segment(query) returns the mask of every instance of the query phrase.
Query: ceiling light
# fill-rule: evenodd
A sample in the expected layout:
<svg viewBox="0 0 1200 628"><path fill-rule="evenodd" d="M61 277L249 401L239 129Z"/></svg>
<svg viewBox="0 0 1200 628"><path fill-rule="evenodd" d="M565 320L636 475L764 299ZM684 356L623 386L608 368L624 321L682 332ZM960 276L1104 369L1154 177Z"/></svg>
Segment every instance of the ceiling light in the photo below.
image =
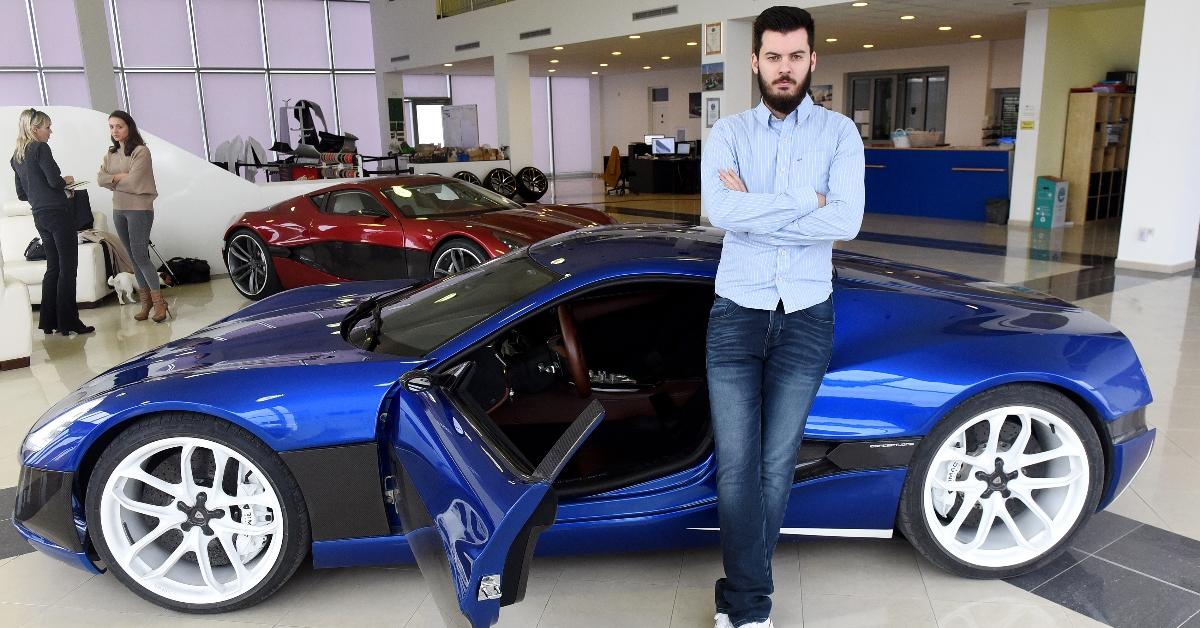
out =
<svg viewBox="0 0 1200 628"><path fill-rule="evenodd" d="M602 63L601 62L600 67L608 67L609 64L607 63Z"/></svg>
<svg viewBox="0 0 1200 628"><path fill-rule="evenodd" d="M453 67L454 64L452 63L444 63L443 66L446 67Z"/></svg>
<svg viewBox="0 0 1200 628"><path fill-rule="evenodd" d="M639 39L642 37L639 35L631 35L630 34L629 39Z"/></svg>
<svg viewBox="0 0 1200 628"><path fill-rule="evenodd" d="M552 48L554 49L552 50L560 51L564 49L564 47L562 46L556 46Z"/></svg>
<svg viewBox="0 0 1200 628"><path fill-rule="evenodd" d="M983 36L980 34L974 34L969 37L972 39L981 39Z"/></svg>
<svg viewBox="0 0 1200 628"><path fill-rule="evenodd" d="M623 53L620 51L614 51L610 54L612 55L615 56L619 56Z"/></svg>
<svg viewBox="0 0 1200 628"><path fill-rule="evenodd" d="M686 45L689 46L697 46L698 44L699 43L694 41L693 41L686 42Z"/></svg>
<svg viewBox="0 0 1200 628"><path fill-rule="evenodd" d="M838 39L836 38L827 38L824 40L828 43L833 43L838 41Z"/></svg>
<svg viewBox="0 0 1200 628"><path fill-rule="evenodd" d="M869 2L855 2L850 5L853 7L863 7L868 6Z"/></svg>
<svg viewBox="0 0 1200 628"><path fill-rule="evenodd" d="M591 74L593 75L597 75L600 73L597 71L592 71Z"/></svg>
<svg viewBox="0 0 1200 628"><path fill-rule="evenodd" d="M916 19L915 16L911 15L905 15L900 17L901 20L912 20Z"/></svg>
<svg viewBox="0 0 1200 628"><path fill-rule="evenodd" d="M672 58L669 56L661 56L660 59L663 60L669 60Z"/></svg>
<svg viewBox="0 0 1200 628"><path fill-rule="evenodd" d="M552 59L549 61L551 64L555 64L559 63L559 61L558 59Z"/></svg>
<svg viewBox="0 0 1200 628"><path fill-rule="evenodd" d="M651 69L652 66L646 65L647 66L642 66L643 71L644 70L648 70Z"/></svg>
<svg viewBox="0 0 1200 628"><path fill-rule="evenodd" d="M551 68L551 69L546 70L551 73L556 72L556 69Z"/></svg>
<svg viewBox="0 0 1200 628"><path fill-rule="evenodd" d="M863 46L861 47L868 49L874 48L874 44L863 44Z"/></svg>
<svg viewBox="0 0 1200 628"><path fill-rule="evenodd" d="M938 29L940 31L948 31L952 30L952 26L939 26Z"/></svg>

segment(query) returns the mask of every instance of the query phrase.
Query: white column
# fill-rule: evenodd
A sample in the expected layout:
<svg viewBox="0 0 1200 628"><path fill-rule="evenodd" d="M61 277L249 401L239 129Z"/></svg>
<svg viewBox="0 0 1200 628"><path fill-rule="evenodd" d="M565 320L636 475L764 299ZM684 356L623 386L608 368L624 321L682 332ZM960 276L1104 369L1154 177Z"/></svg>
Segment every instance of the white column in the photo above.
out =
<svg viewBox="0 0 1200 628"><path fill-rule="evenodd" d="M527 55L515 54L502 54L494 57L494 68L497 112L498 138L501 146L509 145L509 156L514 170L533 164L533 132L531 124L531 108L529 62Z"/></svg>
<svg viewBox="0 0 1200 628"><path fill-rule="evenodd" d="M117 109L119 104L113 67L114 56L108 33L107 18L103 3L92 0L74 0L84 62L85 77L88 83L89 94L92 108L106 113ZM71 28L76 25L67 25L63 28Z"/></svg>
<svg viewBox="0 0 1200 628"><path fill-rule="evenodd" d="M751 70L752 38L752 21L726 20L721 22L721 51L718 55L702 55L702 64L724 63L724 90L702 92L702 140L707 139L709 133L707 108L709 99L716 98L720 99L720 113L722 117L733 115L751 108L757 104L755 79ZM705 43L708 32L706 25L701 25L701 46L707 48Z"/></svg>
<svg viewBox="0 0 1200 628"><path fill-rule="evenodd" d="M604 145L605 116L602 98L602 79L598 77L591 77L589 85L591 120L590 130L591 134L592 158L591 172L600 174L604 172L603 157L608 154L610 147Z"/></svg>
<svg viewBox="0 0 1200 628"><path fill-rule="evenodd" d="M1026 15L1020 90L1019 119L1013 164L1009 219L1011 224L1027 226L1031 224L1036 183L1040 121L1040 110L1043 92L1048 39L1049 9L1029 10Z"/></svg>
<svg viewBox="0 0 1200 628"><path fill-rule="evenodd" d="M1200 49L1190 43L1194 38L1194 25L1200 18L1200 4L1192 0L1146 0L1138 72L1138 83L1117 262L1117 267L1171 273L1195 267L1197 232L1200 222L1200 179L1195 172L1200 159L1200 119L1194 113L1195 104L1200 98Z"/></svg>

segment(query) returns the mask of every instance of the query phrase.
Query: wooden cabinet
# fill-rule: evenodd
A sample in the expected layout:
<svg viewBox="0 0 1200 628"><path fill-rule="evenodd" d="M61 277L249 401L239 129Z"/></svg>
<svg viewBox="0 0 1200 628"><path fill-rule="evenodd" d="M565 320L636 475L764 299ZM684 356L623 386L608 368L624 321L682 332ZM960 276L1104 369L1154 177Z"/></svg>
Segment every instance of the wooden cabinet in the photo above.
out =
<svg viewBox="0 0 1200 628"><path fill-rule="evenodd" d="M1062 178L1069 180L1067 220L1076 223L1092 220L1118 217L1122 214L1124 190L1129 151L1129 142L1133 117L1134 94L1086 92L1070 94L1062 173Z"/></svg>

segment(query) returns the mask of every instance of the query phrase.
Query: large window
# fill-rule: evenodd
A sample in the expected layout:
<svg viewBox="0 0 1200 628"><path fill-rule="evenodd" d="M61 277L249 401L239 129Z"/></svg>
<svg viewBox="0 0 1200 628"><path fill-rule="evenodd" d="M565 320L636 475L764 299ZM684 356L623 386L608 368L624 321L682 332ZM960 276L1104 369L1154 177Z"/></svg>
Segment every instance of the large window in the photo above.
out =
<svg viewBox="0 0 1200 628"><path fill-rule="evenodd" d="M77 31L61 26L76 24L74 0L0 0L0 77L0 106L21 106L61 105L91 107L83 69L83 55Z"/></svg>
<svg viewBox="0 0 1200 628"><path fill-rule="evenodd" d="M266 148L272 145L283 127L297 127L295 120L280 117L280 107L306 99L322 106L328 132L356 134L360 153L374 155L382 153L368 0L104 0L108 14L119 100L146 130L201 155L211 155L218 145L235 138L253 138ZM18 2L73 4L73 0L0 0L0 4ZM299 133L290 133L293 145ZM59 87L67 94L69 85Z"/></svg>
<svg viewBox="0 0 1200 628"><path fill-rule="evenodd" d="M948 70L944 68L919 70L895 70L879 72L851 74L847 76L848 97L846 114L855 121L864 140L888 140L892 131L897 128L945 132L948 86Z"/></svg>

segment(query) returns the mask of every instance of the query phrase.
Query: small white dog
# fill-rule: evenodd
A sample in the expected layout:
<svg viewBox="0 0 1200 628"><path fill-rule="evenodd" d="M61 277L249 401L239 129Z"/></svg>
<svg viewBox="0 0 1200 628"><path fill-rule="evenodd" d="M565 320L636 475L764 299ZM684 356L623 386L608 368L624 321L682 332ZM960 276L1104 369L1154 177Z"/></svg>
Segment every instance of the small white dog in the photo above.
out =
<svg viewBox="0 0 1200 628"><path fill-rule="evenodd" d="M107 283L115 289L119 303L123 305L127 302L132 303L137 302L133 295L134 291L134 274L127 272L120 272L107 280Z"/></svg>

